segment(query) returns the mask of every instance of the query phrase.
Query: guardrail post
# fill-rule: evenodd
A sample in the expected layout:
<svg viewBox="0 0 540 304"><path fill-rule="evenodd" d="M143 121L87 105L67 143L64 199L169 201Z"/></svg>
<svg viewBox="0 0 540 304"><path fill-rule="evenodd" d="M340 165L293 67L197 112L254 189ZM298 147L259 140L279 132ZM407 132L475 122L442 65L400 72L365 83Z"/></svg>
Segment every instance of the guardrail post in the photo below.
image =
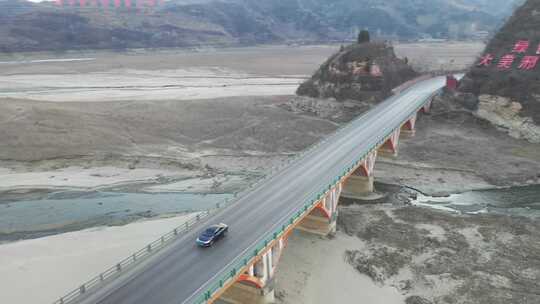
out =
<svg viewBox="0 0 540 304"><path fill-rule="evenodd" d="M60 300L60 304L64 304L64 302L63 298L60 298L59 302Z"/></svg>
<svg viewBox="0 0 540 304"><path fill-rule="evenodd" d="M102 272L99 276L100 280L100 281L104 281L104 277Z"/></svg>
<svg viewBox="0 0 540 304"><path fill-rule="evenodd" d="M152 251L152 247L153 246L149 245L147 247L147 252L151 252Z"/></svg>
<svg viewBox="0 0 540 304"><path fill-rule="evenodd" d="M84 294L86 292L86 288L85 285L82 285L80 288L80 294Z"/></svg>
<svg viewBox="0 0 540 304"><path fill-rule="evenodd" d="M174 235L178 235L178 230L176 227L174 230Z"/></svg>
<svg viewBox="0 0 540 304"><path fill-rule="evenodd" d="M218 203L220 202L216 203L216 209L219 209L220 207L220 203Z"/></svg>
<svg viewBox="0 0 540 304"><path fill-rule="evenodd" d="M198 213L196 216L196 220L199 221L200 221L200 216Z"/></svg>
<svg viewBox="0 0 540 304"><path fill-rule="evenodd" d="M116 267L116 268L118 272L122 270L121 268L121 264L117 264Z"/></svg>
<svg viewBox="0 0 540 304"><path fill-rule="evenodd" d="M136 261L137 257L136 259L136 254L133 254L132 258L133 256L133 261Z"/></svg>
<svg viewBox="0 0 540 304"><path fill-rule="evenodd" d="M165 239L163 235L161 238L161 243L163 244L165 241Z"/></svg>

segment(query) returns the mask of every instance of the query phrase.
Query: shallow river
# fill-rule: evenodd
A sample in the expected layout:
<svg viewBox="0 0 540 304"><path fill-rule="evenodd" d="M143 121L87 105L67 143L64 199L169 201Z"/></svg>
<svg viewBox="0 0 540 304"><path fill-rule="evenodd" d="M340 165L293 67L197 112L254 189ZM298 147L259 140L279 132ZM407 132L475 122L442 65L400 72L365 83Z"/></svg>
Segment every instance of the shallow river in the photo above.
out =
<svg viewBox="0 0 540 304"><path fill-rule="evenodd" d="M222 202L232 196L228 194L205 194L167 193L152 194L138 193L122 193L100 192L83 193L77 192L63 192L52 194L43 199L0 203L0 238L10 240L29 237L36 237L46 234L51 234L103 225L124 224L137 219L166 214L172 214L187 213L205 210L214 207L218 202Z"/></svg>
<svg viewBox="0 0 540 304"><path fill-rule="evenodd" d="M413 202L414 205L425 206L455 212L472 214L485 213L491 213L511 215L530 216L540 217L540 185L534 185L532 186L514 187L510 188L490 190L471 191L460 194L456 194L440 198L419 195L417 200Z"/></svg>
<svg viewBox="0 0 540 304"><path fill-rule="evenodd" d="M29 238L104 225L125 224L138 219L156 216L195 212L205 210L213 207L218 203L230 198L231 194L204 194L166 193L150 194L144 193L82 192L61 192L50 194L45 199L4 202L0 203L0 241L6 241L24 238ZM489 213L540 217L540 185L491 190L472 191L440 198L419 195L417 200L412 204L450 211L470 214Z"/></svg>

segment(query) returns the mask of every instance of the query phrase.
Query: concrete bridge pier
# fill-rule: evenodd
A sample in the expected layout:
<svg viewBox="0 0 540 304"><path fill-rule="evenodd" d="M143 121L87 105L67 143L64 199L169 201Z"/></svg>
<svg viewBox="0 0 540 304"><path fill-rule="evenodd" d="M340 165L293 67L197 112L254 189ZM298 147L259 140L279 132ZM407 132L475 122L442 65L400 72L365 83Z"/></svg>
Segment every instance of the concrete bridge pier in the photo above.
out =
<svg viewBox="0 0 540 304"><path fill-rule="evenodd" d="M275 273L278 263L287 241L287 234L277 241L266 251L260 254L258 258L253 264L249 266L245 272L238 277L237 281L228 288L219 298L215 303L242 304L270 304L275 303L275 295L274 291L275 281Z"/></svg>
<svg viewBox="0 0 540 304"><path fill-rule="evenodd" d="M420 109L420 113L421 112L425 114L429 114L431 110L433 102L433 99L429 99L431 100L428 100L424 106Z"/></svg>
<svg viewBox="0 0 540 304"><path fill-rule="evenodd" d="M402 126L401 131L401 136L405 138L410 138L415 136L416 134L416 128L417 114L415 114Z"/></svg>
<svg viewBox="0 0 540 304"><path fill-rule="evenodd" d="M335 234L337 227L337 221L338 211L337 207L343 187L342 183L338 182L334 187L329 190L316 206L302 221L296 228L296 229L315 234L325 236Z"/></svg>
<svg viewBox="0 0 540 304"><path fill-rule="evenodd" d="M374 168L378 153L377 150L374 150L364 159L359 167L347 178L342 195L343 197L355 199L361 199L374 192Z"/></svg>
<svg viewBox="0 0 540 304"><path fill-rule="evenodd" d="M385 142L379 149L379 155L384 157L391 158L396 158L398 155L398 148L399 140L401 133L401 128L398 128L391 134Z"/></svg>

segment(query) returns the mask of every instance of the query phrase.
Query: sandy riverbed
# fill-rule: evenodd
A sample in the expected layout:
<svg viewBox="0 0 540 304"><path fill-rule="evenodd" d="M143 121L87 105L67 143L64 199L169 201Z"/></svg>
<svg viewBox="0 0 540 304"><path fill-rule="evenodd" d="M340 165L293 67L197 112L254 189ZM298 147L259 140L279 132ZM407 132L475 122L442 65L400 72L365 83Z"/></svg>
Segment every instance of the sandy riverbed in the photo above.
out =
<svg viewBox="0 0 540 304"><path fill-rule="evenodd" d="M154 182L161 178L172 179L178 179L192 177L195 172L186 170L183 172L178 170L173 171L150 169L126 169L114 167L98 167L86 168L74 166L55 170L32 172L15 172L9 169L4 169L0 171L0 191L4 190L38 189L42 188L57 189L68 189L91 190L106 186L118 186L127 183L142 182L149 183Z"/></svg>
<svg viewBox="0 0 540 304"><path fill-rule="evenodd" d="M55 102L93 102L167 100L190 100L237 96L293 95L300 83L304 80L304 76L271 77L247 74L239 71L226 70L219 68L206 67L208 68L147 71L124 69L73 75L69 74L5 75L0 78L0 90L2 97Z"/></svg>
<svg viewBox="0 0 540 304"><path fill-rule="evenodd" d="M362 298L362 302L373 304L403 304L404 297L395 289L389 286L379 286L368 277L355 271L345 260L344 248L354 248L361 250L365 248L364 244L357 239L340 232L332 239L323 238L296 230L289 239L288 244L281 259L276 276L277 283L276 296L281 304L317 304L340 303L350 303Z"/></svg>
<svg viewBox="0 0 540 304"><path fill-rule="evenodd" d="M165 219L159 219L131 224L120 227L101 227L30 240L21 241L0 245L0 285L3 289L0 293L0 303L15 303L22 304L51 303L64 294L86 281L112 266L166 233L183 224L191 215Z"/></svg>

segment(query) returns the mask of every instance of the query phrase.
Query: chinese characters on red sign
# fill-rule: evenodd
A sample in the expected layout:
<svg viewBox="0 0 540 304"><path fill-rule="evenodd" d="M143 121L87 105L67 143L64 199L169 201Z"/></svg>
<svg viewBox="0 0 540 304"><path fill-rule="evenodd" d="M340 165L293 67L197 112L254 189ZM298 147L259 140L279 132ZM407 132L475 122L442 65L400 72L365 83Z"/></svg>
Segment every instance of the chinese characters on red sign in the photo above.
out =
<svg viewBox="0 0 540 304"><path fill-rule="evenodd" d="M513 53L526 53L529 47L530 43L528 40L521 40L516 43L512 52Z"/></svg>
<svg viewBox="0 0 540 304"><path fill-rule="evenodd" d="M499 60L498 67L498 68L503 69L510 69L515 59L515 55L511 54L507 54L509 55L505 55Z"/></svg>
<svg viewBox="0 0 540 304"><path fill-rule="evenodd" d="M494 58L491 54L487 54L481 58L479 63L478 66L490 66Z"/></svg>
<svg viewBox="0 0 540 304"><path fill-rule="evenodd" d="M108 8L113 4L115 8L122 8L120 7L129 8L136 6L137 8L148 7L152 7L165 4L163 0L155 0L54 0L57 5L60 6L68 5L73 7L77 6L81 7L86 7L90 6Z"/></svg>
<svg viewBox="0 0 540 304"><path fill-rule="evenodd" d="M481 57L477 66L482 67L489 67L496 62L496 67L501 70L508 70L512 68L515 62L518 62L517 68L521 70L534 70L537 66L540 61L540 43L537 47L536 51L534 55L528 55L527 53L531 48L531 44L529 40L520 40L515 43L511 53L501 56L498 61L496 59L493 54L487 54Z"/></svg>
<svg viewBox="0 0 540 304"><path fill-rule="evenodd" d="M519 67L519 69L527 70L531 70L535 68L539 60L540 56L525 56L522 61Z"/></svg>

